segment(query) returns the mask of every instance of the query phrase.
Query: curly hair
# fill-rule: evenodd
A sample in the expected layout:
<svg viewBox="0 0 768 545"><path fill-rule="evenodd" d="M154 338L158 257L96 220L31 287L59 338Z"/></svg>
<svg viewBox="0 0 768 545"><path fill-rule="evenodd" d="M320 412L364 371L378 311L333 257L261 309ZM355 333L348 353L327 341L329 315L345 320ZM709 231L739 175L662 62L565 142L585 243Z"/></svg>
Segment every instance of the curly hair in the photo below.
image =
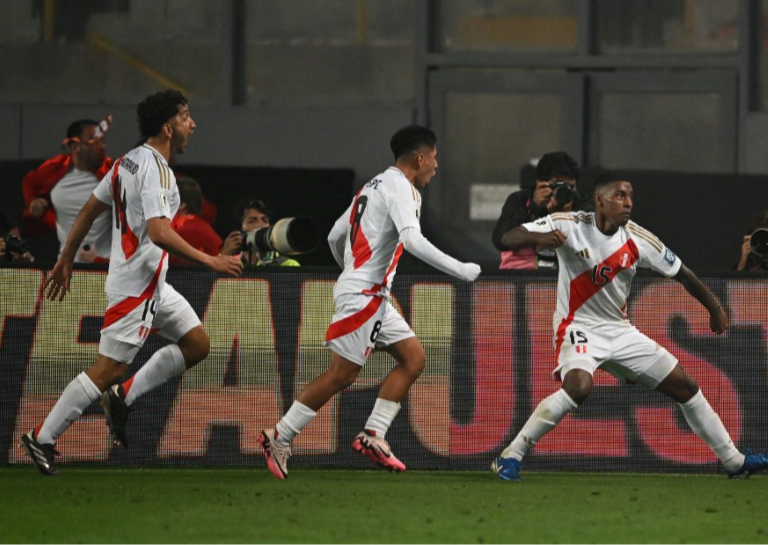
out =
<svg viewBox="0 0 768 545"><path fill-rule="evenodd" d="M169 89L146 97L137 107L137 120L141 141L143 142L150 138L159 134L164 123L177 114L181 107L187 104L187 99L180 91Z"/></svg>

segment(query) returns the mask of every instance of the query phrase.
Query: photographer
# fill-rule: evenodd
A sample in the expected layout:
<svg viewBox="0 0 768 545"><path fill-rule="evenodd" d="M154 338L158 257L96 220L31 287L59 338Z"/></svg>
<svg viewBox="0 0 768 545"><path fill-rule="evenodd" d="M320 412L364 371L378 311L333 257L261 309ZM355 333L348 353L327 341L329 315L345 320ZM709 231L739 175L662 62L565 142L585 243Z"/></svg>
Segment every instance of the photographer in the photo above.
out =
<svg viewBox="0 0 768 545"><path fill-rule="evenodd" d="M577 192L577 183L579 175L578 163L565 152L553 152L543 155L536 165L536 179L533 188L526 187L509 195L505 203L492 235L493 245L502 252L500 269L532 269L557 267L557 261L554 252L541 252L537 254L533 248L527 248L513 252L502 243L503 235L514 228L526 223L559 211L583 210L590 208L590 198Z"/></svg>
<svg viewBox="0 0 768 545"><path fill-rule="evenodd" d="M739 271L764 271L768 270L768 210L760 213L752 219L750 228L743 238L741 258L736 268Z"/></svg>
<svg viewBox="0 0 768 545"><path fill-rule="evenodd" d="M0 209L0 262L12 261L17 263L22 262L30 263L34 261L34 257L29 250L29 245L27 241L21 237L18 227Z"/></svg>
<svg viewBox="0 0 768 545"><path fill-rule="evenodd" d="M239 253L246 266L300 266L296 260L282 256L277 251L262 251L248 245L245 241L247 234L256 230L270 227L272 212L262 200L254 199L239 205L236 209L236 216L241 224L241 231L233 231L225 239L221 249L222 255L235 255Z"/></svg>

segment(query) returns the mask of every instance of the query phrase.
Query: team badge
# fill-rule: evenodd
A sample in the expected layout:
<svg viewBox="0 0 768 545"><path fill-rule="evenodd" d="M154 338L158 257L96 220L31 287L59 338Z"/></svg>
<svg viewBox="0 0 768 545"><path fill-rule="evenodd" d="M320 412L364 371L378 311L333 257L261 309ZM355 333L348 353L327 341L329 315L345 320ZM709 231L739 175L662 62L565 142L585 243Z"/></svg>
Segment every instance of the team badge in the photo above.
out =
<svg viewBox="0 0 768 545"><path fill-rule="evenodd" d="M621 256L620 265L622 268L626 268L629 262L630 258L630 254L627 252L623 252Z"/></svg>

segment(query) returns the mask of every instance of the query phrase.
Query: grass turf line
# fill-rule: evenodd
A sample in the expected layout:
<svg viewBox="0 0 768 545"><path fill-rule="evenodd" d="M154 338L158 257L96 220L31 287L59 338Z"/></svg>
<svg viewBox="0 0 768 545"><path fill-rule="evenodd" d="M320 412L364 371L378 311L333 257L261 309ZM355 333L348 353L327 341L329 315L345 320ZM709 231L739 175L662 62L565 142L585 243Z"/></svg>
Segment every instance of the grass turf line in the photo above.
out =
<svg viewBox="0 0 768 545"><path fill-rule="evenodd" d="M620 474L526 473L522 483L502 482L490 472L442 471L409 471L403 474L357 470L292 469L288 481L276 481L264 468L180 469L115 469L63 466L60 478L45 478L28 466L0 467L0 542L202 543L358 543L443 542L447 543L582 542L639 543L643 542L764 543L768 538L768 521L763 513L768 497L768 478L759 475L745 481L730 481L723 476Z"/></svg>

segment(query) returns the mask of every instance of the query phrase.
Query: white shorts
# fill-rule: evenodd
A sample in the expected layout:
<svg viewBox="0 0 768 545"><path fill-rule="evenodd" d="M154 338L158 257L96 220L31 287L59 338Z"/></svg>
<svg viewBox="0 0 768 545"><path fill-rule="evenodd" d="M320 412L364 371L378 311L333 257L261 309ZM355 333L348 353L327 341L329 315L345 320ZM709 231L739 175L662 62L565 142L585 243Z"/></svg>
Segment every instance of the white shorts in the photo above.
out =
<svg viewBox="0 0 768 545"><path fill-rule="evenodd" d="M172 286L166 283L163 288L159 300L145 298L108 294L108 304L102 329L99 350L100 354L120 362L127 363L131 362L150 334L157 333L175 343L191 330L202 323L185 298L178 293Z"/></svg>
<svg viewBox="0 0 768 545"><path fill-rule="evenodd" d="M346 359L363 367L368 357L374 349L384 348L402 340L415 336L409 325L386 298L366 295L347 294L335 297L335 312L326 334L325 345Z"/></svg>
<svg viewBox="0 0 768 545"><path fill-rule="evenodd" d="M557 378L562 378L570 369L582 369L593 375L595 370L599 368L623 380L644 385L653 389L672 371L679 361L663 347L642 333L633 326L617 328L594 329L584 325L572 323L562 330L556 328L553 343L556 351L557 367L552 374Z"/></svg>

